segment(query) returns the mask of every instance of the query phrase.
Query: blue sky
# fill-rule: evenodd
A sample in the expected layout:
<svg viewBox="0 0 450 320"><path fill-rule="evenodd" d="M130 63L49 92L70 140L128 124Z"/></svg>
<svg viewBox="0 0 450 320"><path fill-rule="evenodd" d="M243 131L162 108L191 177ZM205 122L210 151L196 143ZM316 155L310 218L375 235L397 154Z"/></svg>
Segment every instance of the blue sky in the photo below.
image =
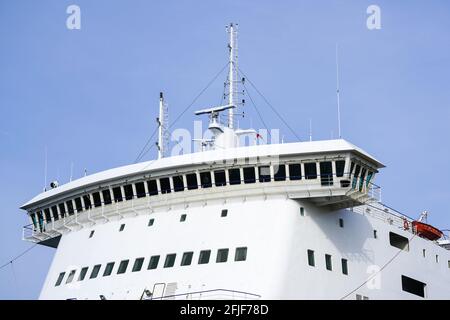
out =
<svg viewBox="0 0 450 320"><path fill-rule="evenodd" d="M376 180L383 189L383 202L413 217L425 209L430 212L429 221L442 229L450 228L449 208L450 108L450 4L446 1L281 1L165 1L0 0L0 197L2 204L0 230L0 265L30 246L21 240L21 227L29 222L18 207L41 191L44 183L44 149L48 148L48 180L69 181L71 161L74 165L74 177L82 177L85 168L91 173L133 162L155 127L159 92L164 90L173 120L227 61L225 25L232 21L239 23L240 67L284 117L302 139L308 140L309 118L313 123L313 139L327 139L337 135L335 84L335 44L339 42L342 121L343 137L374 155L386 165ZM11 266L0 270L0 299L30 299L37 298L53 256L53 249L37 246ZM224 73L174 127L192 129L193 110L219 102L223 89ZM252 96L269 127L280 128L286 141L295 141L295 137L254 92ZM81 9L81 30L67 30L66 25L66 7L76 3ZM381 30L368 30L366 9L371 3L381 7ZM240 121L241 126L263 127L249 103L245 108L246 118ZM152 159L155 155L153 150L144 159Z"/></svg>

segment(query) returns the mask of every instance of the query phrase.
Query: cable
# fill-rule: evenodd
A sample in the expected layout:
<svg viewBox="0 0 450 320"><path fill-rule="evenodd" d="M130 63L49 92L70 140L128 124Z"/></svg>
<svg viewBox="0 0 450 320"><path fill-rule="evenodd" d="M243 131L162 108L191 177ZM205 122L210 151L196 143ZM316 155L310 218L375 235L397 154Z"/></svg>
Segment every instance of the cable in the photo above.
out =
<svg viewBox="0 0 450 320"><path fill-rule="evenodd" d="M401 248L393 257L380 268L380 270L379 270L370 277L359 286L341 298L340 299L340 300L344 300L345 299L366 284L371 280L377 275L382 272L385 268L397 258L403 250ZM409 240L410 243L414 238L416 235L415 233Z"/></svg>
<svg viewBox="0 0 450 320"><path fill-rule="evenodd" d="M37 243L27 249L23 252L14 258L4 264L0 266L0 270L9 265L10 264L11 264L16 260L23 256L24 255L29 251L34 248L37 244Z"/></svg>
<svg viewBox="0 0 450 320"><path fill-rule="evenodd" d="M210 86L218 77L229 64L229 62L228 61L225 65L212 79L199 93L193 100L177 117L169 127L169 129L187 112L197 100ZM152 140L158 130L158 126L149 138L139 154L134 163L136 163L144 157L145 155L151 148L144 152L145 149Z"/></svg>
<svg viewBox="0 0 450 320"><path fill-rule="evenodd" d="M294 135L300 142L301 140L294 130L293 130L283 118L270 103L265 97L256 87L253 83L239 67L238 68L238 69L240 72L252 86L256 91L263 99L272 110L285 125Z"/></svg>

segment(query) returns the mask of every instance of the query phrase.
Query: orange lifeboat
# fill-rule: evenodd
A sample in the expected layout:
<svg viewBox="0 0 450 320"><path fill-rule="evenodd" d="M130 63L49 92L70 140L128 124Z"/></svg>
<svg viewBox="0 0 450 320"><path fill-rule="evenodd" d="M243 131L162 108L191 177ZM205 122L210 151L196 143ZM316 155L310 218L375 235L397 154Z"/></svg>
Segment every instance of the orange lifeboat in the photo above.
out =
<svg viewBox="0 0 450 320"><path fill-rule="evenodd" d="M413 229L415 233L422 237L433 241L437 240L443 236L443 233L438 229L428 224L418 221L413 221L412 224Z"/></svg>

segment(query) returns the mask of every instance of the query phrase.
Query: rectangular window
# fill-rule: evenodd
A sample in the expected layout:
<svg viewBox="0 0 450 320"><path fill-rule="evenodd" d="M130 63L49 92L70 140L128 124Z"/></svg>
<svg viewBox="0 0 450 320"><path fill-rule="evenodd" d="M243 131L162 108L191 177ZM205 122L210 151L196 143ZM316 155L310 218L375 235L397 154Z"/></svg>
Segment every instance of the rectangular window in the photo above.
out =
<svg viewBox="0 0 450 320"><path fill-rule="evenodd" d="M436 263L439 263L439 256L437 255L436 254L435 259Z"/></svg>
<svg viewBox="0 0 450 320"><path fill-rule="evenodd" d="M425 290L426 284L417 280L410 278L406 276L402 275L401 277L402 283L402 290L409 293L422 297L425 297Z"/></svg>
<svg viewBox="0 0 450 320"><path fill-rule="evenodd" d="M122 260L120 263L117 274L122 274L126 272L129 262L129 260Z"/></svg>
<svg viewBox="0 0 450 320"><path fill-rule="evenodd" d="M83 267L80 272L78 279L78 281L83 281L85 279L88 269L88 267Z"/></svg>
<svg viewBox="0 0 450 320"><path fill-rule="evenodd" d="M289 179L292 180L301 180L302 176L301 164L290 164L289 167Z"/></svg>
<svg viewBox="0 0 450 320"><path fill-rule="evenodd" d="M223 249L220 249L218 250L216 259L216 263L222 263L227 261L228 257L229 249L227 248Z"/></svg>
<svg viewBox="0 0 450 320"><path fill-rule="evenodd" d="M352 188L355 189L356 189L356 187L359 175L361 168L361 166L360 165L356 165L355 170L355 171L352 182Z"/></svg>
<svg viewBox="0 0 450 320"><path fill-rule="evenodd" d="M136 194L137 198L142 198L146 196L145 188L144 183L145 182L137 182L139 183L135 183Z"/></svg>
<svg viewBox="0 0 450 320"><path fill-rule="evenodd" d="M97 277L101 267L100 263L99 265L95 265L92 270L90 277L90 279L93 279Z"/></svg>
<svg viewBox="0 0 450 320"><path fill-rule="evenodd" d="M321 185L324 186L328 186L333 185L333 178L332 167L332 163L331 161L327 161L325 162L320 162L320 171Z"/></svg>
<svg viewBox="0 0 450 320"><path fill-rule="evenodd" d="M104 277L106 276L110 276L112 273L113 268L115 263L113 262L111 262L107 264L104 271L103 275Z"/></svg>
<svg viewBox="0 0 450 320"><path fill-rule="evenodd" d="M185 252L182 257L181 266L184 266L191 265L193 256L193 252Z"/></svg>
<svg viewBox="0 0 450 320"><path fill-rule="evenodd" d="M122 232L124 230L125 226L125 224L121 224L119 230L119 232Z"/></svg>
<svg viewBox="0 0 450 320"><path fill-rule="evenodd" d="M343 177L345 168L345 160L338 160L335 162L336 170L336 176L339 177Z"/></svg>
<svg viewBox="0 0 450 320"><path fill-rule="evenodd" d="M198 189L197 173L192 173L192 174L188 174L186 175L187 185L187 189L190 190L194 189Z"/></svg>
<svg viewBox="0 0 450 320"><path fill-rule="evenodd" d="M154 223L154 218L150 218L152 219L149 219L148 226L152 226Z"/></svg>
<svg viewBox="0 0 450 320"><path fill-rule="evenodd" d="M70 272L66 281L66 284L71 283L73 281L76 271L77 270L71 270L71 272Z"/></svg>
<svg viewBox="0 0 450 320"><path fill-rule="evenodd" d="M235 261L245 261L247 257L247 247L237 247L235 253Z"/></svg>
<svg viewBox="0 0 450 320"><path fill-rule="evenodd" d="M111 194L109 189L107 189L102 191L104 204L107 205L112 203Z"/></svg>
<svg viewBox="0 0 450 320"><path fill-rule="evenodd" d="M169 193L171 192L170 179L168 178L162 178L160 179L161 193L164 194Z"/></svg>
<svg viewBox="0 0 450 320"><path fill-rule="evenodd" d="M132 272L137 272L141 270L143 265L144 259L144 257L140 257L142 258L137 258L134 263L132 270Z"/></svg>
<svg viewBox="0 0 450 320"><path fill-rule="evenodd" d="M92 238L95 232L95 230L91 230L89 237L90 238Z"/></svg>
<svg viewBox="0 0 450 320"><path fill-rule="evenodd" d="M150 259L148 267L149 270L154 269L156 269L158 265L160 258L160 256L158 255L154 256L153 255Z"/></svg>
<svg viewBox="0 0 450 320"><path fill-rule="evenodd" d="M61 272L59 275L55 284L55 286L59 286L61 283L65 275L65 272Z"/></svg>
<svg viewBox="0 0 450 320"><path fill-rule="evenodd" d="M57 206L55 205L51 207L51 210L54 221L60 220L59 219Z"/></svg>
<svg viewBox="0 0 450 320"><path fill-rule="evenodd" d="M450 260L448 260L448 268L450 268Z"/></svg>
<svg viewBox="0 0 450 320"><path fill-rule="evenodd" d="M377 239L377 230L373 230L373 234L375 239Z"/></svg>
<svg viewBox="0 0 450 320"><path fill-rule="evenodd" d="M174 176L173 178L172 176L173 186L174 192L184 191L184 185L183 176Z"/></svg>
<svg viewBox="0 0 450 320"><path fill-rule="evenodd" d="M148 182L147 180L148 191L150 196L157 195L158 193L157 181L155 180L149 180Z"/></svg>
<svg viewBox="0 0 450 320"><path fill-rule="evenodd" d="M255 173L255 168L253 167L245 167L247 168L243 168L244 182L245 183L254 183L256 182Z"/></svg>
<svg viewBox="0 0 450 320"><path fill-rule="evenodd" d="M74 209L72 200L70 200L66 202L68 213L69 215L73 215L74 213Z"/></svg>
<svg viewBox="0 0 450 320"><path fill-rule="evenodd" d="M303 216L304 216L305 212L304 207L300 207L300 215Z"/></svg>
<svg viewBox="0 0 450 320"><path fill-rule="evenodd" d="M201 172L200 175L201 184L202 188L208 188L212 186L211 178L211 174L208 170L208 172Z"/></svg>
<svg viewBox="0 0 450 320"><path fill-rule="evenodd" d="M317 177L317 164L314 162L310 163L305 163L304 165L305 175L305 179L316 179Z"/></svg>
<svg viewBox="0 0 450 320"><path fill-rule="evenodd" d="M133 188L131 184L127 185L125 185L123 186L125 195L125 200L129 200L133 199L134 195L133 194Z"/></svg>
<svg viewBox="0 0 450 320"><path fill-rule="evenodd" d="M230 185L234 185L241 184L241 182L240 169L238 168L228 169L229 177L229 181Z"/></svg>
<svg viewBox="0 0 450 320"><path fill-rule="evenodd" d="M92 208L91 200L89 195L85 195L83 196L84 208L86 210L88 210Z"/></svg>
<svg viewBox="0 0 450 320"><path fill-rule="evenodd" d="M47 222L51 221L50 209L49 208L45 208L47 209L44 209L44 212L45 218Z"/></svg>
<svg viewBox="0 0 450 320"><path fill-rule="evenodd" d="M307 250L308 261L308 265L311 266L315 266L315 262L314 251L312 250Z"/></svg>
<svg viewBox="0 0 450 320"><path fill-rule="evenodd" d="M205 264L209 263L210 255L211 254L211 250L201 250L200 253L199 257L198 264Z"/></svg>
<svg viewBox="0 0 450 320"><path fill-rule="evenodd" d="M348 275L348 263L347 259L341 259L342 271L342 272L344 275Z"/></svg>
<svg viewBox="0 0 450 320"><path fill-rule="evenodd" d="M57 206L59 206L59 209L61 217L64 217L66 213L66 211L64 203L61 203Z"/></svg>
<svg viewBox="0 0 450 320"><path fill-rule="evenodd" d="M223 209L221 212L221 217L226 217L228 212L228 210L227 209Z"/></svg>
<svg viewBox="0 0 450 320"><path fill-rule="evenodd" d="M364 181L366 177L365 174L366 176L367 169L365 168L363 168L361 172L360 182L359 187L359 191L362 191L364 185Z"/></svg>
<svg viewBox="0 0 450 320"><path fill-rule="evenodd" d="M286 166L284 165L274 165L274 181L285 181L286 179Z"/></svg>
<svg viewBox="0 0 450 320"><path fill-rule="evenodd" d="M102 205L101 201L100 192L95 192L92 194L94 205L94 207L100 207ZM91 207L90 199L91 198L87 197L89 200L89 207ZM85 207L86 205L86 199L85 201Z"/></svg>
<svg viewBox="0 0 450 320"><path fill-rule="evenodd" d="M341 217L339 220L339 225L342 229L344 226L344 221Z"/></svg>
<svg viewBox="0 0 450 320"><path fill-rule="evenodd" d="M164 268L169 268L174 266L176 257L176 254L168 254L166 257L164 265Z"/></svg>
<svg viewBox="0 0 450 320"><path fill-rule="evenodd" d="M409 242L408 238L402 236L392 232L389 233L390 245L405 251L409 251Z"/></svg>
<svg viewBox="0 0 450 320"><path fill-rule="evenodd" d="M182 214L180 217L180 222L182 222L186 221L187 214L186 216L186 214Z"/></svg>
<svg viewBox="0 0 450 320"><path fill-rule="evenodd" d="M325 254L325 259L326 269L330 271L332 271L332 264L331 255L327 254Z"/></svg>
<svg viewBox="0 0 450 320"><path fill-rule="evenodd" d="M114 201L117 202L122 202L123 200L122 192L121 187L114 187L113 189Z"/></svg>
<svg viewBox="0 0 450 320"><path fill-rule="evenodd" d="M349 174L349 178L350 178L352 173L353 173L353 170L355 166L355 163L353 162L351 162Z"/></svg>
<svg viewBox="0 0 450 320"><path fill-rule="evenodd" d="M215 172L214 170L215 184L217 186L225 186L226 184L226 178L225 171L223 170L216 170Z"/></svg>
<svg viewBox="0 0 450 320"><path fill-rule="evenodd" d="M270 182L271 180L270 170L270 166L261 166L257 168L259 169L258 170L259 182Z"/></svg>
<svg viewBox="0 0 450 320"><path fill-rule="evenodd" d="M77 212L81 212L83 209L81 199L82 198L78 197L74 199L75 203L75 205Z"/></svg>

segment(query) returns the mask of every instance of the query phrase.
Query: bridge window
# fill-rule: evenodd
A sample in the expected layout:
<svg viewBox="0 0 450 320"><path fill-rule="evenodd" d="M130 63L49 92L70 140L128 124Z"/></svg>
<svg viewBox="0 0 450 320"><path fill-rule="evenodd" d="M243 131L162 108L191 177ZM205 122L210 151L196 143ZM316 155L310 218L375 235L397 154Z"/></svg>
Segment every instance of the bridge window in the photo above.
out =
<svg viewBox="0 0 450 320"><path fill-rule="evenodd" d="M368 172L366 179L366 187L368 187L370 183L373 176L373 172L369 171Z"/></svg>
<svg viewBox="0 0 450 320"><path fill-rule="evenodd" d="M66 211L64 203L61 203L58 205L59 207L61 217L64 217L66 213Z"/></svg>
<svg viewBox="0 0 450 320"><path fill-rule="evenodd" d="M154 269L156 269L158 265L160 258L160 256L158 255L154 256L153 255L150 259L148 267L149 270Z"/></svg>
<svg viewBox="0 0 450 320"><path fill-rule="evenodd" d="M235 253L235 261L245 261L247 257L247 247L237 247Z"/></svg>
<svg viewBox="0 0 450 320"><path fill-rule="evenodd" d="M106 276L110 276L112 273L113 268L115 263L113 262L111 262L107 264L104 271L103 275L104 277Z"/></svg>
<svg viewBox="0 0 450 320"><path fill-rule="evenodd" d="M228 257L229 249L225 248L227 249L219 249L217 253L216 263L222 263L227 261Z"/></svg>
<svg viewBox="0 0 450 320"><path fill-rule="evenodd" d="M157 181L155 180L149 180L148 182L147 180L148 191L150 196L157 195L158 193Z"/></svg>
<svg viewBox="0 0 450 320"><path fill-rule="evenodd" d="M100 193L101 192L94 192L92 195L94 206L95 207L100 207L102 204ZM86 196L89 202L89 209L91 206L91 204L89 196ZM86 204L86 199L85 202L85 207L87 207Z"/></svg>
<svg viewBox="0 0 450 320"><path fill-rule="evenodd" d="M46 221L49 222L51 221L50 209L49 208L45 208L47 209L44 209L44 213Z"/></svg>
<svg viewBox="0 0 450 320"><path fill-rule="evenodd" d="M76 271L77 270L71 270L71 272L70 272L66 281L66 284L71 283L73 281Z"/></svg>
<svg viewBox="0 0 450 320"><path fill-rule="evenodd" d="M55 221L59 220L58 212L57 207L56 205L52 206L51 209L53 218Z"/></svg>
<svg viewBox="0 0 450 320"><path fill-rule="evenodd" d="M366 168L363 168L361 172L360 183L359 187L359 191L362 191L364 185L364 181L367 170Z"/></svg>
<svg viewBox="0 0 450 320"><path fill-rule="evenodd" d="M88 210L92 208L91 200L89 195L84 195L83 198L84 206L85 210ZM95 201L94 202L95 204Z"/></svg>
<svg viewBox="0 0 450 320"><path fill-rule="evenodd" d="M81 212L83 209L81 199L82 198L78 197L74 199L75 203L75 205L77 212Z"/></svg>
<svg viewBox="0 0 450 320"><path fill-rule="evenodd" d="M174 176L173 178L172 176L174 192L184 191L184 185L183 176Z"/></svg>
<svg viewBox="0 0 450 320"><path fill-rule="evenodd" d="M186 174L187 185L187 189L190 190L194 189L198 189L197 173L196 175L196 173Z"/></svg>
<svg viewBox="0 0 450 320"><path fill-rule="evenodd" d="M218 171L214 171L215 183L216 186L225 186L226 184L226 178L225 171L223 170L216 170Z"/></svg>
<svg viewBox="0 0 450 320"><path fill-rule="evenodd" d="M134 195L133 197L133 189L131 184L127 184L129 185L124 185L124 189L125 197L126 200L130 200L133 199Z"/></svg>
<svg viewBox="0 0 450 320"><path fill-rule="evenodd" d="M338 160L335 162L336 168L336 176L339 177L343 177L345 168L345 160Z"/></svg>
<svg viewBox="0 0 450 320"><path fill-rule="evenodd" d="M84 280L88 270L88 267L83 267L80 272L78 279L78 281L82 281Z"/></svg>
<svg viewBox="0 0 450 320"><path fill-rule="evenodd" d="M352 182L352 188L355 189L357 184L358 179L361 168L361 166L360 165L356 165L355 170L354 176Z"/></svg>
<svg viewBox="0 0 450 320"><path fill-rule="evenodd" d="M163 194L170 193L171 191L170 182L169 178L162 178L160 179L161 193Z"/></svg>
<svg viewBox="0 0 450 320"><path fill-rule="evenodd" d="M122 202L123 200L122 192L121 187L117 187L113 188L113 193L115 202Z"/></svg>
<svg viewBox="0 0 450 320"><path fill-rule="evenodd" d="M240 169L238 168L228 169L229 177L229 181L230 185L234 185L241 184Z"/></svg>
<svg viewBox="0 0 450 320"><path fill-rule="evenodd" d="M90 279L93 279L97 277L101 267L101 265L99 264L94 266L90 276Z"/></svg>
<svg viewBox="0 0 450 320"><path fill-rule="evenodd" d="M353 172L354 166L355 168L355 163L353 162L351 162L349 174L349 179L350 177Z"/></svg>
<svg viewBox="0 0 450 320"><path fill-rule="evenodd" d="M301 165L299 164L290 164L289 167L289 179L292 180L300 180L302 177Z"/></svg>
<svg viewBox="0 0 450 320"><path fill-rule="evenodd" d="M107 205L112 203L111 194L109 189L107 189L102 191L104 204Z"/></svg>
<svg viewBox="0 0 450 320"><path fill-rule="evenodd" d="M135 183L136 194L137 198L142 198L146 196L145 188L144 183L145 182L137 182L139 183Z"/></svg>
<svg viewBox="0 0 450 320"><path fill-rule="evenodd" d="M410 278L406 276L402 275L401 277L402 283L402 290L409 293L422 297L425 297L425 290L426 284L420 281Z"/></svg>
<svg viewBox="0 0 450 320"><path fill-rule="evenodd" d="M193 252L185 252L182 257L181 266L184 266L191 265L193 256Z"/></svg>
<svg viewBox="0 0 450 320"><path fill-rule="evenodd" d="M199 257L198 264L205 264L209 263L210 255L211 254L211 250L201 250L200 253Z"/></svg>
<svg viewBox="0 0 450 320"><path fill-rule="evenodd" d="M132 270L132 272L137 272L141 270L142 269L143 261L144 263L144 259L142 256L141 258L137 258L134 263Z"/></svg>
<svg viewBox="0 0 450 320"><path fill-rule="evenodd" d="M274 165L274 181L285 181L286 179L286 169L285 165Z"/></svg>
<svg viewBox="0 0 450 320"><path fill-rule="evenodd" d="M312 250L307 250L308 261L308 265L313 267L315 266L315 262L314 251Z"/></svg>
<svg viewBox="0 0 450 320"><path fill-rule="evenodd" d="M324 186L328 186L333 185L333 181L332 164L330 161L325 161L327 162L320 162L320 169L321 185Z"/></svg>
<svg viewBox="0 0 450 320"><path fill-rule="evenodd" d="M259 167L258 168L259 182L270 182L271 180L270 170L270 166L261 166Z"/></svg>
<svg viewBox="0 0 450 320"><path fill-rule="evenodd" d="M200 175L201 184L202 188L208 188L212 186L211 178L211 174L208 170L208 172L201 172Z"/></svg>
<svg viewBox="0 0 450 320"><path fill-rule="evenodd" d="M331 255L327 254L325 254L325 259L326 269L330 271L332 271L332 262L331 257L332 259Z"/></svg>
<svg viewBox="0 0 450 320"><path fill-rule="evenodd" d="M306 163L304 164L305 174L305 179L316 179L317 177L317 164L314 162L310 162L312 163Z"/></svg>
<svg viewBox="0 0 450 320"><path fill-rule="evenodd" d="M120 263L117 274L122 274L126 272L129 262L129 260L122 260Z"/></svg>
<svg viewBox="0 0 450 320"><path fill-rule="evenodd" d="M168 254L166 257L164 265L164 268L169 268L174 266L176 257L176 254Z"/></svg>
<svg viewBox="0 0 450 320"><path fill-rule="evenodd" d="M392 232L389 233L390 245L405 251L409 251L409 242L408 238L402 236Z"/></svg>
<svg viewBox="0 0 450 320"><path fill-rule="evenodd" d="M65 272L61 272L59 275L55 284L55 286L59 286L61 283L65 275Z"/></svg>
<svg viewBox="0 0 450 320"><path fill-rule="evenodd" d="M344 275L348 275L348 263L347 259L341 259L342 271L342 272Z"/></svg>
<svg viewBox="0 0 450 320"><path fill-rule="evenodd" d="M247 168L243 168L244 179L244 183L254 183L256 182L255 173L255 168L253 167L245 167Z"/></svg>

